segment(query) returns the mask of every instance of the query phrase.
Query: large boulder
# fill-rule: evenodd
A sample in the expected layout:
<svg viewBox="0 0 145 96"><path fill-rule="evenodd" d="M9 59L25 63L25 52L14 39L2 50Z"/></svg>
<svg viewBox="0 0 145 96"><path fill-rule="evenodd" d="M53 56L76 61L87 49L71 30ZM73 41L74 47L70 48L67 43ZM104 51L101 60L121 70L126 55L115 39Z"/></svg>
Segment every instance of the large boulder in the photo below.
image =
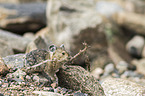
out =
<svg viewBox="0 0 145 96"><path fill-rule="evenodd" d="M27 45L31 40L29 39L16 34L14 34L8 31L0 30L0 40L2 41L6 41L4 43L7 43L7 45L5 44L5 47L6 45L9 49L9 45L13 50L17 51L24 52ZM8 51L12 49L6 50L7 48L6 47L5 51ZM11 51L9 55L13 53Z"/></svg>
<svg viewBox="0 0 145 96"><path fill-rule="evenodd" d="M145 91L144 89L145 88L135 83L128 80L121 79L117 78L109 78L107 79L101 84L104 89L104 91L106 95L107 96L143 96L143 92Z"/></svg>
<svg viewBox="0 0 145 96"><path fill-rule="evenodd" d="M4 17L0 17L1 18L0 27L3 29L18 33L19 34L23 34L25 32L35 32L42 28L42 27L46 26L46 3L42 3L38 2L40 3L30 3L18 4L4 3L0 3L1 8L0 9L1 13L3 16Z"/></svg>

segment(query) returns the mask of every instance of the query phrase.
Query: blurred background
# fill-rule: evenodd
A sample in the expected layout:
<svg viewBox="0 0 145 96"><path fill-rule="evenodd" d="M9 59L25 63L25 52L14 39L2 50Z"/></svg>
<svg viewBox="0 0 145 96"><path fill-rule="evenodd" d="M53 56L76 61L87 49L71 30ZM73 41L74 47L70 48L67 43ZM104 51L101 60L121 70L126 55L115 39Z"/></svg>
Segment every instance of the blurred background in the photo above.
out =
<svg viewBox="0 0 145 96"><path fill-rule="evenodd" d="M114 87L115 92L111 91L115 94L117 88L119 94L127 94L126 90L129 90L128 93L133 94L138 93L137 90L142 90L145 85L145 21L145 0L0 0L0 55L3 59L3 60L9 64L14 63L23 64L23 59L21 55L16 56L15 54L24 53L28 53L36 49L44 49L48 50L48 45L53 44L59 46L64 43L65 48L72 56L78 53L84 47L82 43L85 42L87 43L89 47L87 51L76 59L73 64L82 66L98 79L101 84L106 78L123 78L117 83L113 83L117 81L106 81L106 85L102 85L105 91L105 94L111 94L105 90L110 90L110 85L120 87ZM142 87L135 87L139 85L134 85L134 83L120 83L122 82L126 82L125 79L135 82ZM125 86L129 86L128 89L124 89L124 85ZM10 58L16 58L14 60ZM120 91L122 87L123 85L123 89ZM135 96L134 94L129 96ZM0 71L2 74L2 69Z"/></svg>
<svg viewBox="0 0 145 96"><path fill-rule="evenodd" d="M140 78L144 78L145 72L145 48L144 44L145 28L145 0L0 0L0 55L3 57L19 53L27 53L35 49L47 49L50 44L54 44L58 46L64 44L66 49L69 51L72 56L79 52L83 47L82 43L86 42L90 47L87 52L75 60L74 64L83 66L84 68L88 67L86 60L89 60L90 71L95 77L99 79L102 74L104 74L102 78L106 76L114 76L123 78L134 77Z"/></svg>

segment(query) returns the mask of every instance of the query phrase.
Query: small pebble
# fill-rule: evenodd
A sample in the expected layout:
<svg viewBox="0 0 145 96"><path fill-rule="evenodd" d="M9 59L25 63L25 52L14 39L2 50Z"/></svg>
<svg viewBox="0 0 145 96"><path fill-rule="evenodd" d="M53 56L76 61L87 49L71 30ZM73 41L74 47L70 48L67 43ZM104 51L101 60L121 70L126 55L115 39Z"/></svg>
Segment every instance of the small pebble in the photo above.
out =
<svg viewBox="0 0 145 96"><path fill-rule="evenodd" d="M121 79L122 78L135 77L136 77L140 78L144 76L141 74L139 74L134 71L126 71L121 75Z"/></svg>
<svg viewBox="0 0 145 96"><path fill-rule="evenodd" d="M4 84L3 83L2 88L4 88L8 87L8 84Z"/></svg>
<svg viewBox="0 0 145 96"><path fill-rule="evenodd" d="M34 81L40 82L39 81L40 78L36 75L34 75L33 80Z"/></svg>
<svg viewBox="0 0 145 96"><path fill-rule="evenodd" d="M26 75L26 79L29 80L31 80L31 77L28 75Z"/></svg>
<svg viewBox="0 0 145 96"><path fill-rule="evenodd" d="M121 77L120 76L120 75L116 73L112 73L112 77L117 78Z"/></svg>
<svg viewBox="0 0 145 96"><path fill-rule="evenodd" d="M105 73L109 74L114 71L114 68L115 70L114 64L110 63L111 64L106 65L104 69Z"/></svg>
<svg viewBox="0 0 145 96"><path fill-rule="evenodd" d="M49 87L49 91L52 92L54 92L54 89L51 87Z"/></svg>
<svg viewBox="0 0 145 96"><path fill-rule="evenodd" d="M121 75L124 71L126 71L128 67L128 63L125 61L120 61L116 66L116 67L118 70Z"/></svg>
<svg viewBox="0 0 145 96"><path fill-rule="evenodd" d="M66 88L62 88L61 91L62 94L64 94L68 91L67 90Z"/></svg>
<svg viewBox="0 0 145 96"><path fill-rule="evenodd" d="M103 69L99 67L98 67L90 73L92 74L92 75L98 79L99 79L101 74L103 74Z"/></svg>
<svg viewBox="0 0 145 96"><path fill-rule="evenodd" d="M82 93L74 93L73 96L88 96L88 94Z"/></svg>

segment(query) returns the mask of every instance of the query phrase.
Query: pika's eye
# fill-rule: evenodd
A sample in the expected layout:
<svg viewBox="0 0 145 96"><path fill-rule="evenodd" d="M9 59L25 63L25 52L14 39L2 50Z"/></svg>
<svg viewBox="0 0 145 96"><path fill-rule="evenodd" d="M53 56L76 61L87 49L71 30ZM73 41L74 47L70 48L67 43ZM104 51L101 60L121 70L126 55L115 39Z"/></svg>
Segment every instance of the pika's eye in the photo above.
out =
<svg viewBox="0 0 145 96"><path fill-rule="evenodd" d="M62 55L65 55L64 51L63 53L62 51Z"/></svg>
<svg viewBox="0 0 145 96"><path fill-rule="evenodd" d="M49 47L49 51L52 52L56 51L57 47L54 45L50 45Z"/></svg>

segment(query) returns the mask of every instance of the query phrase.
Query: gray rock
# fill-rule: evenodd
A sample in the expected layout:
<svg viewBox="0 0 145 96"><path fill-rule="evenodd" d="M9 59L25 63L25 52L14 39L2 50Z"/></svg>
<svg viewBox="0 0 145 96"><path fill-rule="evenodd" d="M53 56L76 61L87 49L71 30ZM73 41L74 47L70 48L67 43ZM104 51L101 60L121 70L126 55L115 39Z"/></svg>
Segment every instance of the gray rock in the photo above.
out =
<svg viewBox="0 0 145 96"><path fill-rule="evenodd" d="M7 42L7 43L11 48L15 50L24 52L25 49L27 45L31 40L30 40L27 38L22 37L22 36L11 33L7 31L1 30L0 31L0 39Z"/></svg>
<svg viewBox="0 0 145 96"><path fill-rule="evenodd" d="M26 52L27 53L31 52L32 50L39 49L48 49L48 43L46 43L46 42L41 36L37 36L39 37L36 37L33 41L29 43L27 47Z"/></svg>
<svg viewBox="0 0 145 96"><path fill-rule="evenodd" d="M4 3L0 3L0 6L3 8L5 8L10 11L8 13L12 13L11 11L15 11L15 14L7 14L6 18L2 19L0 23L0 27L4 29L9 30L13 32L18 32L16 33L23 34L25 32L30 32L37 31L41 28L45 26L46 26L46 3L42 3L38 2L40 3L30 3L18 4Z"/></svg>
<svg viewBox="0 0 145 96"><path fill-rule="evenodd" d="M23 37L33 40L35 39L35 37L34 33L30 32L26 32L28 33L24 33Z"/></svg>
<svg viewBox="0 0 145 96"><path fill-rule="evenodd" d="M15 4L19 3L17 4L21 3L25 3L38 2L43 2L48 0L1 0L0 3L15 3Z"/></svg>
<svg viewBox="0 0 145 96"><path fill-rule="evenodd" d="M33 77L33 81L39 82L39 78L40 80L39 76L35 75Z"/></svg>
<svg viewBox="0 0 145 96"><path fill-rule="evenodd" d="M31 80L31 77L28 75L26 75L26 79L29 80Z"/></svg>
<svg viewBox="0 0 145 96"><path fill-rule="evenodd" d="M11 69L15 68L13 69L20 68L24 67L24 64L25 54L15 54L17 55L12 55L4 57L3 58L4 61L8 68L13 68Z"/></svg>
<svg viewBox="0 0 145 96"><path fill-rule="evenodd" d="M58 93L51 92L43 91L33 91L32 93L35 95L48 96L64 96Z"/></svg>
<svg viewBox="0 0 145 96"><path fill-rule="evenodd" d="M138 60L134 60L132 61L135 66L136 64L137 69L137 73L138 72L145 75L145 59L142 59Z"/></svg>
<svg viewBox="0 0 145 96"><path fill-rule="evenodd" d="M114 64L110 63L111 64L106 65L104 69L104 73L107 74L108 74L112 73L115 69Z"/></svg>
<svg viewBox="0 0 145 96"><path fill-rule="evenodd" d="M26 74L25 72L19 69L17 71L13 73L14 78L18 78L22 79Z"/></svg>
<svg viewBox="0 0 145 96"><path fill-rule="evenodd" d="M1 39L0 40L0 56L5 57L3 56L13 55L14 53L11 46L5 41Z"/></svg>
<svg viewBox="0 0 145 96"><path fill-rule="evenodd" d="M144 41L144 37L137 35L135 36L126 44L126 48L129 53L134 56L139 56L140 57L142 53L145 42Z"/></svg>
<svg viewBox="0 0 145 96"><path fill-rule="evenodd" d="M73 96L89 96L89 95L82 93L74 93Z"/></svg>
<svg viewBox="0 0 145 96"><path fill-rule="evenodd" d="M18 82L20 82L24 81L24 77L26 76L26 72L23 71L19 69L13 73L11 73L7 74L8 79L9 78L14 78L12 79Z"/></svg>
<svg viewBox="0 0 145 96"><path fill-rule="evenodd" d="M141 53L142 57L145 57L145 45L143 48L142 55Z"/></svg>
<svg viewBox="0 0 145 96"><path fill-rule="evenodd" d="M96 10L97 12L102 14L108 17L112 16L112 15L121 11L123 11L122 7L118 4L114 2L102 1L98 1L96 4Z"/></svg>
<svg viewBox="0 0 145 96"><path fill-rule="evenodd" d="M116 65L116 69L120 72L118 73L122 73L128 69L129 64L125 61L121 61Z"/></svg>
<svg viewBox="0 0 145 96"><path fill-rule="evenodd" d="M115 78L109 78L107 79L101 84L104 90L106 96L143 96L143 94L144 88L141 86L135 83L128 80L121 79L117 78L119 79Z"/></svg>
<svg viewBox="0 0 145 96"><path fill-rule="evenodd" d="M122 78L135 77L133 78L137 77L140 78L144 76L140 74L138 74L138 73L134 71L128 70L129 71L125 71L121 76L121 78Z"/></svg>
<svg viewBox="0 0 145 96"><path fill-rule="evenodd" d="M2 58L1 56L0 58L0 74L7 74L5 73L9 72L9 69Z"/></svg>

